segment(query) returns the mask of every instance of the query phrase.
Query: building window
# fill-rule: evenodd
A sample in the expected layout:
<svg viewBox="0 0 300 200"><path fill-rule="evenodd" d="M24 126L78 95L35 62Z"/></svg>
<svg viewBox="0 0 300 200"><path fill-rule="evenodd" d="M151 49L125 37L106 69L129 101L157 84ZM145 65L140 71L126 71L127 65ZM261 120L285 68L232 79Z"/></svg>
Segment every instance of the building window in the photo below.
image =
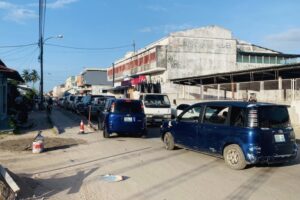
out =
<svg viewBox="0 0 300 200"><path fill-rule="evenodd" d="M263 63L263 57L261 56L257 56L257 63Z"/></svg>
<svg viewBox="0 0 300 200"><path fill-rule="evenodd" d="M264 63L266 64L270 64L270 57L268 56L264 56Z"/></svg>
<svg viewBox="0 0 300 200"><path fill-rule="evenodd" d="M241 54L237 54L237 62L242 62L243 60L243 56Z"/></svg>
<svg viewBox="0 0 300 200"><path fill-rule="evenodd" d="M277 64L284 64L284 58L282 57L277 57Z"/></svg>
<svg viewBox="0 0 300 200"><path fill-rule="evenodd" d="M270 56L270 63L272 64L276 64L276 57L272 56L271 58Z"/></svg>
<svg viewBox="0 0 300 200"><path fill-rule="evenodd" d="M250 56L248 55L243 55L243 62L245 63L249 63L250 60Z"/></svg>
<svg viewBox="0 0 300 200"><path fill-rule="evenodd" d="M256 56L250 56L250 62L252 63L256 63Z"/></svg>

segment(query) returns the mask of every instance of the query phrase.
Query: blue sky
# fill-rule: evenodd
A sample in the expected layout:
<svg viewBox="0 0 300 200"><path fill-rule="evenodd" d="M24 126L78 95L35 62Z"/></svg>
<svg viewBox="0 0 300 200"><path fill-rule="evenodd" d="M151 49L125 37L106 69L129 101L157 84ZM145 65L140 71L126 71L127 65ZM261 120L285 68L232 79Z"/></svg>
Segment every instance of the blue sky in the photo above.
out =
<svg viewBox="0 0 300 200"><path fill-rule="evenodd" d="M44 51L45 91L52 89L55 85L63 83L68 76L79 74L85 67L106 67L132 49L131 45L134 40L138 49L165 36L171 32L210 25L217 25L231 30L236 38L284 52L300 54L300 0L288 0L284 1L278 0L251 0L246 1L234 0L128 0L47 0L45 32L45 38L62 34L64 39L51 39L46 42L53 44L78 47L97 48L116 47L126 45L128 46L120 49L91 51L67 49L46 45ZM0 0L0 46L34 43L38 41L38 0ZM39 51L37 46L30 46L21 48L0 48L0 57L8 66L21 71L25 69L35 69L39 71L38 55Z"/></svg>

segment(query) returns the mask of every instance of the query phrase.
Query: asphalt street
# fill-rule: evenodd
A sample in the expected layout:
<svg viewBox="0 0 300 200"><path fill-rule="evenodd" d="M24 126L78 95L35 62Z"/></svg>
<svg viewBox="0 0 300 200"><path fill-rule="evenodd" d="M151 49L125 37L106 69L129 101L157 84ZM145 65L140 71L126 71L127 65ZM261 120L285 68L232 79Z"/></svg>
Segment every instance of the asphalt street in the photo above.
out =
<svg viewBox="0 0 300 200"><path fill-rule="evenodd" d="M183 149L167 151L159 137L159 128L149 128L149 138L125 137L115 137L104 139L101 131L89 131L85 134L78 134L80 117L70 112L55 109L52 114L54 118L54 123L63 131L58 137L85 139L86 143L36 155L29 152L18 153L12 152L0 152L0 162L18 174L27 177L29 183L33 187L37 197L49 199L97 199L126 200L159 199L163 200L186 199L237 199L241 200L254 199L281 199L296 199L300 199L299 187L300 183L300 160L299 155L295 162L285 165L267 166L269 165L251 166L244 170L236 171L227 167L222 159ZM124 181L112 183L106 182L101 177L106 174L112 174L126 176Z"/></svg>

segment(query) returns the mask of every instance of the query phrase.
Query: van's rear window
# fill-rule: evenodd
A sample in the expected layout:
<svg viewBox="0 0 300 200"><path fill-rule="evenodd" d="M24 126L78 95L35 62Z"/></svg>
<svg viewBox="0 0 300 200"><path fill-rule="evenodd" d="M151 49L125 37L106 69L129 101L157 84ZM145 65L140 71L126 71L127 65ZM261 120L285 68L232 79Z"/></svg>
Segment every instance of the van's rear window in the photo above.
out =
<svg viewBox="0 0 300 200"><path fill-rule="evenodd" d="M117 103L116 101L114 112L117 113L142 113L143 111L142 105L140 101L118 101Z"/></svg>
<svg viewBox="0 0 300 200"><path fill-rule="evenodd" d="M285 128L290 126L290 121L288 111L286 107L284 106L266 106L262 107L259 107L258 111L259 113L259 126L263 128Z"/></svg>

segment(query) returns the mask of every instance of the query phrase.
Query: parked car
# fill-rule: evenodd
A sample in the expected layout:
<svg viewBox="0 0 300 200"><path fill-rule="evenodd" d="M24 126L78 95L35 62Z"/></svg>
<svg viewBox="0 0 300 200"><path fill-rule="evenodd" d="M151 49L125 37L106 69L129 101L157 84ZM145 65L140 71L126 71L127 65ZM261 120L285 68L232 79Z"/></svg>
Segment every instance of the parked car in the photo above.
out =
<svg viewBox="0 0 300 200"><path fill-rule="evenodd" d="M168 96L164 94L148 93L143 93L145 94L140 94L139 100L141 100L143 104L145 112L147 119L147 123L154 125L155 124L160 124L165 120L170 120L171 118L171 105Z"/></svg>
<svg viewBox="0 0 300 200"><path fill-rule="evenodd" d="M64 97L61 98L60 97L58 103L59 107L63 108L66 100L66 98Z"/></svg>
<svg viewBox="0 0 300 200"><path fill-rule="evenodd" d="M77 106L77 112L81 114L83 114L87 116L89 111L89 107L94 99L94 98L98 97L102 97L104 95L92 95L88 94L90 95L83 96L82 100Z"/></svg>
<svg viewBox="0 0 300 200"><path fill-rule="evenodd" d="M297 148L294 131L290 123L288 111L286 106L273 104L263 103L239 102L227 101L229 102L214 102L198 103L191 106L181 114L174 120L164 123L161 128L161 137L165 144L166 149L171 150L176 146L182 146L190 149L207 153L213 155L223 157L227 165L233 169L244 169L247 164L283 162L290 161L296 158L298 148Z"/></svg>
<svg viewBox="0 0 300 200"><path fill-rule="evenodd" d="M72 109L72 105L74 101L75 97L74 95L70 95L66 97L65 108L65 109L70 110Z"/></svg>
<svg viewBox="0 0 300 200"><path fill-rule="evenodd" d="M74 100L71 107L71 110L75 112L77 109L77 104L80 103L83 97L84 96L75 96Z"/></svg>
<svg viewBox="0 0 300 200"><path fill-rule="evenodd" d="M141 100L119 99L108 99L105 106L104 110L101 114L98 119L98 128L103 131L104 138L108 138L113 133L129 135L133 135L144 136L146 135L146 118Z"/></svg>
<svg viewBox="0 0 300 200"><path fill-rule="evenodd" d="M115 96L101 96L103 97L98 97L94 98L91 104L91 117L93 118L98 116L100 112L102 112L104 110L105 104L108 99L115 99Z"/></svg>

